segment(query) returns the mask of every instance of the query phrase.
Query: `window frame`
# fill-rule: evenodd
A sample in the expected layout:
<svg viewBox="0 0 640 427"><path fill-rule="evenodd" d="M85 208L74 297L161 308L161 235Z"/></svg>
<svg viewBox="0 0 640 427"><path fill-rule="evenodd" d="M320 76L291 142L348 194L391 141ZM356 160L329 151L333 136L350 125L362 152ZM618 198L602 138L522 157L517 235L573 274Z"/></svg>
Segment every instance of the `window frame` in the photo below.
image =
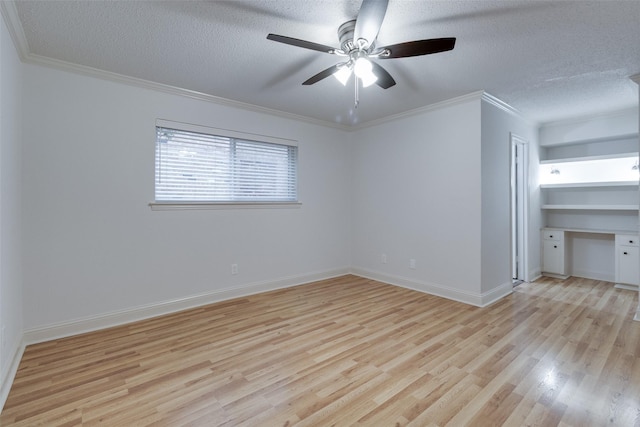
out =
<svg viewBox="0 0 640 427"><path fill-rule="evenodd" d="M157 149L157 128L168 128L186 132L191 132L246 141L254 141L258 143L267 143L294 147L298 147L298 142L295 140L271 136L211 127L162 119L157 119L154 128L154 168L153 201L148 204L152 210L194 210L247 208L251 209L270 208L296 208L302 205L298 198L299 190L298 181L299 149L296 153L295 172L296 200L289 201L229 200L225 201L177 200L155 200L156 187Z"/></svg>

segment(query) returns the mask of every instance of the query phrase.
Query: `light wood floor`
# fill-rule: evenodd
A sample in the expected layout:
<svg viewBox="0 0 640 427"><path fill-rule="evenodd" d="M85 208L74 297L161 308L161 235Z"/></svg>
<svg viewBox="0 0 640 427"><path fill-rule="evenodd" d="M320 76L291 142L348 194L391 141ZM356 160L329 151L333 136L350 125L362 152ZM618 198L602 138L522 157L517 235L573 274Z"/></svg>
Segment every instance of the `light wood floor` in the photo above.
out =
<svg viewBox="0 0 640 427"><path fill-rule="evenodd" d="M489 307L482 309L357 277L349 276L243 298L89 334L27 347L0 420L1 426L73 426L78 425L139 426L148 425L171 426L292 426L366 425L371 426L437 425L470 426L640 426L640 322L631 321L638 297L634 292L614 289L611 283L572 278L565 281L546 279L517 287L512 295Z"/></svg>

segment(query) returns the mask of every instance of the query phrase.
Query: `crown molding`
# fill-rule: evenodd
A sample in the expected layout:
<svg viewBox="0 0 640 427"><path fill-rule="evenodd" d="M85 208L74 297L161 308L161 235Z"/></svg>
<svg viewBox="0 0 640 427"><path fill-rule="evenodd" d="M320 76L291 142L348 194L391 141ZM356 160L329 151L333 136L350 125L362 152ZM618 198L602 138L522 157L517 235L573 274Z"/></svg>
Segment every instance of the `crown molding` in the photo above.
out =
<svg viewBox="0 0 640 427"><path fill-rule="evenodd" d="M530 120L522 115L520 111L514 108L492 95L484 91L480 90L464 95L439 102L397 114L361 124L361 125L350 128L350 130L357 130L378 125L392 121L398 120L417 115L423 114L452 106L477 100L484 101L494 106L507 113L515 116L533 126L537 126L537 123Z"/></svg>
<svg viewBox="0 0 640 427"><path fill-rule="evenodd" d="M2 0L0 4L0 10L17 51L20 59L23 63L38 65L123 84L203 101L225 106L312 124L347 131L352 130L351 126L326 121L242 102L182 88L133 77L43 56L31 53L18 14L15 2Z"/></svg>
<svg viewBox="0 0 640 427"><path fill-rule="evenodd" d="M389 116L363 123L359 125L349 128L349 130L354 131L383 124L389 122L395 121L445 108L465 103L476 100L481 100L483 91L477 91L468 94L442 101L432 104Z"/></svg>
<svg viewBox="0 0 640 427"><path fill-rule="evenodd" d="M279 117L326 127L334 128L347 131L352 129L342 124L335 123L264 107L212 95L143 79L81 65L33 54L28 54L23 62L47 67L123 84L203 101L225 106Z"/></svg>
<svg viewBox="0 0 640 427"><path fill-rule="evenodd" d="M19 57L22 62L25 62L29 54L29 49L26 37L24 33L23 28L19 19L17 9L14 1L4 1L0 1L0 11Z"/></svg>
<svg viewBox="0 0 640 427"><path fill-rule="evenodd" d="M508 104L494 96L486 92L482 92L482 100L509 114L513 115L531 125L536 126L539 124L523 116L521 112Z"/></svg>
<svg viewBox="0 0 640 427"><path fill-rule="evenodd" d="M327 121L233 100L213 95L116 73L43 56L31 53L18 14L14 0L2 0L0 4L0 10L22 63L38 65L123 84L203 101L225 106L312 124L350 132L422 114L476 100L482 100L533 125L537 125L526 118L517 110L504 102L482 90L407 111L356 125L348 125ZM630 77L640 84L640 74Z"/></svg>

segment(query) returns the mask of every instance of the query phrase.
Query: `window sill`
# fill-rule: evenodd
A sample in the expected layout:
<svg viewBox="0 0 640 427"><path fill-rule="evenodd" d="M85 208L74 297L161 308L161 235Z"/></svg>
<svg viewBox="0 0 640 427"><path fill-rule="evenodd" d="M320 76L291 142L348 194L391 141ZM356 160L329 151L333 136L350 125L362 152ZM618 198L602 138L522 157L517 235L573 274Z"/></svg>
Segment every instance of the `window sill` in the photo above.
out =
<svg viewBox="0 0 640 427"><path fill-rule="evenodd" d="M231 209L283 209L300 208L302 204L301 202L150 202L149 205L152 211L181 210L208 210Z"/></svg>

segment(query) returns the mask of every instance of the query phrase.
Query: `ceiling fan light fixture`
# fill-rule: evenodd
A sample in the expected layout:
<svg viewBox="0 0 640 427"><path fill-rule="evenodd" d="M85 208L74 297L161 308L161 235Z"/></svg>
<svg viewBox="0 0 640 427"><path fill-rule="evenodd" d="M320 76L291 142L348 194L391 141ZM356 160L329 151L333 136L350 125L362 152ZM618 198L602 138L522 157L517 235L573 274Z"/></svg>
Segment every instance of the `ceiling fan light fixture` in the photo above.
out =
<svg viewBox="0 0 640 427"><path fill-rule="evenodd" d="M362 55L358 56L354 63L354 68L353 66L354 74L363 82L363 87L367 87L371 85L377 81L377 78L373 72L373 66L370 60L366 56Z"/></svg>
<svg viewBox="0 0 640 427"><path fill-rule="evenodd" d="M333 75L343 86L347 86L346 85L352 73L352 71L350 67L345 64L345 65L339 68Z"/></svg>
<svg viewBox="0 0 640 427"><path fill-rule="evenodd" d="M362 79L366 76L373 75L372 71L373 67L369 59L364 56L360 56L355 60L354 67L354 72L356 76Z"/></svg>
<svg viewBox="0 0 640 427"><path fill-rule="evenodd" d="M363 87L367 87L373 84L378 80L377 76L374 75L373 72L370 72L358 78L362 81Z"/></svg>

